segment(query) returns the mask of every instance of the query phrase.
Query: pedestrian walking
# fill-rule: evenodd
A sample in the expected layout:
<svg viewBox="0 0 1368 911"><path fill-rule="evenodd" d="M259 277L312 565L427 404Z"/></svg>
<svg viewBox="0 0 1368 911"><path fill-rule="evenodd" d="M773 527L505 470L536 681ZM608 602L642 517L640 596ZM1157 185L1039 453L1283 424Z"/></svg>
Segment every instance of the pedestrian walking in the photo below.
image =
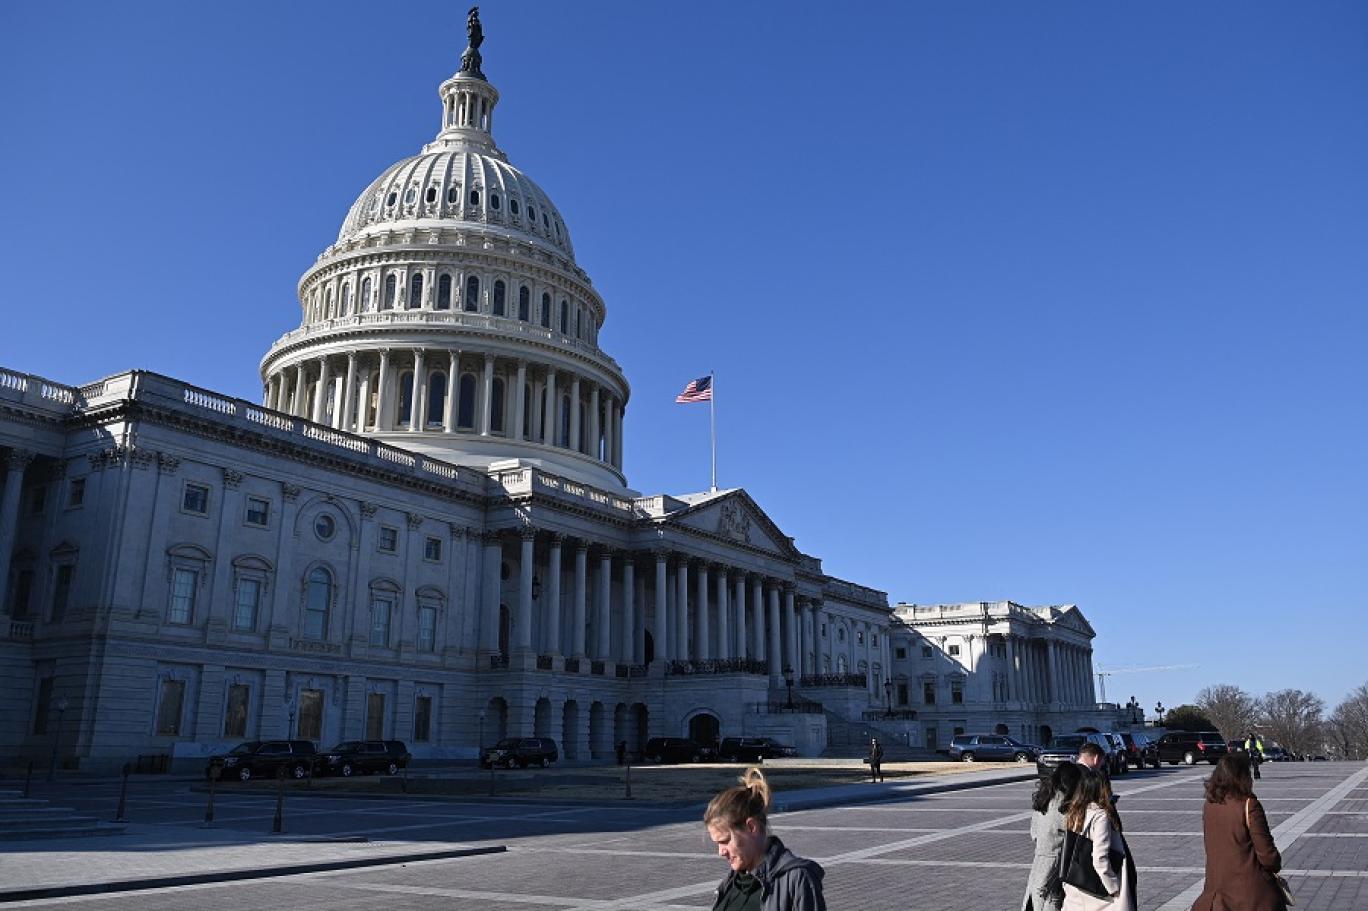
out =
<svg viewBox="0 0 1368 911"><path fill-rule="evenodd" d="M1063 890L1059 872L1060 858L1064 835L1064 812L1082 776L1082 766L1069 762L1064 762L1057 766L1049 778L1041 779L1033 796L1030 832L1034 845L1034 856L1021 911L1061 911Z"/></svg>
<svg viewBox="0 0 1368 911"><path fill-rule="evenodd" d="M882 747L876 739L871 739L869 750L866 760L870 767L871 778L871 782L882 782L884 779L881 766L884 755L884 751Z"/></svg>
<svg viewBox="0 0 1368 911"><path fill-rule="evenodd" d="M1227 908L1245 911L1282 911L1287 905L1276 875L1281 867L1281 856L1274 843L1263 807L1253 792L1250 756L1238 752L1223 756L1205 783L1205 801L1203 807L1203 829L1206 860L1204 889L1192 906L1192 911L1222 911Z"/></svg>
<svg viewBox="0 0 1368 911"><path fill-rule="evenodd" d="M1249 758L1252 772L1253 779L1261 779L1260 766L1264 759L1264 745L1262 739L1257 733L1249 731L1244 742L1244 749Z"/></svg>
<svg viewBox="0 0 1368 911"><path fill-rule="evenodd" d="M726 789L715 796L705 810L704 821L710 838L731 869L717 890L713 911L826 911L822 885L825 870L816 862L798 857L786 848L779 838L768 833L767 816L771 803L771 788L758 768L749 768L741 778L739 786Z"/></svg>
<svg viewBox="0 0 1368 911"><path fill-rule="evenodd" d="M1091 894L1068 881L1067 871L1062 871L1064 895L1061 911L1137 911L1137 877L1134 863L1122 834L1121 821L1115 810L1110 784L1106 777L1096 771L1085 771L1082 775L1065 814L1065 828L1081 835L1090 841L1091 867L1101 885L1102 895Z"/></svg>

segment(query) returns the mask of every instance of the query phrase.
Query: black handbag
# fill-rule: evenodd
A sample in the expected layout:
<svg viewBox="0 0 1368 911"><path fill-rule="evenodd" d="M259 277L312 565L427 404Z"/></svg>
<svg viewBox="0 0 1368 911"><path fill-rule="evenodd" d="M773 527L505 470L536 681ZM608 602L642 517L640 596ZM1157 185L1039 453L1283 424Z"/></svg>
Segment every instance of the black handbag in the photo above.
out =
<svg viewBox="0 0 1368 911"><path fill-rule="evenodd" d="M1070 885L1095 898L1106 899L1111 897L1111 893L1106 888L1092 863L1093 845L1091 839L1079 833L1066 829L1060 859L1060 878L1063 883Z"/></svg>

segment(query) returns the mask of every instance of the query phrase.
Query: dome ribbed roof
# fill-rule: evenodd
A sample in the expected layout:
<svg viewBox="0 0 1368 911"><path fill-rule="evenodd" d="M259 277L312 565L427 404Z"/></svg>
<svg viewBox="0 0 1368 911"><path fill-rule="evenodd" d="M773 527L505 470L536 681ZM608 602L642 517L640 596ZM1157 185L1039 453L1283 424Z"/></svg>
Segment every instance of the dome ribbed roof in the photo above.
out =
<svg viewBox="0 0 1368 911"><path fill-rule="evenodd" d="M542 189L523 173L506 162L498 152L486 152L468 147L462 149L429 151L400 161L386 169L357 199L351 207L337 238L341 242L373 229L443 226L450 221L455 226L494 227L523 236L528 240L574 258L568 231L559 213Z"/></svg>

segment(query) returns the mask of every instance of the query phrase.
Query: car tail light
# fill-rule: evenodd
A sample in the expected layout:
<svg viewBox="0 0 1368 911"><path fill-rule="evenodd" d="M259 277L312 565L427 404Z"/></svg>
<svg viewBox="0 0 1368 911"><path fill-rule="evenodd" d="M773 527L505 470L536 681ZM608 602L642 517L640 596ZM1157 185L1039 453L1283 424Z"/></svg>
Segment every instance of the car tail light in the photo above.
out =
<svg viewBox="0 0 1368 911"><path fill-rule="evenodd" d="M1198 750L1204 752L1206 748L1206 744L1204 742L1198 741L1196 745L1197 745Z"/></svg>

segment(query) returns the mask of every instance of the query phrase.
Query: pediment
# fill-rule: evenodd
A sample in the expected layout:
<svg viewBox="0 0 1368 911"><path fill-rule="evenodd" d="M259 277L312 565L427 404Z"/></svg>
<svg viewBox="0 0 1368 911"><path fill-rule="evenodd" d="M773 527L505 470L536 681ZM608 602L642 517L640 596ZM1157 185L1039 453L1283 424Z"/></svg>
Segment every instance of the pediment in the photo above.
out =
<svg viewBox="0 0 1368 911"><path fill-rule="evenodd" d="M795 558L798 553L793 543L744 491L736 490L697 503L670 517L670 523L704 532L743 545L757 548L785 558Z"/></svg>
<svg viewBox="0 0 1368 911"><path fill-rule="evenodd" d="M1074 604L1060 610L1060 612L1055 624L1073 630L1092 638L1096 635L1094 630L1078 608Z"/></svg>

